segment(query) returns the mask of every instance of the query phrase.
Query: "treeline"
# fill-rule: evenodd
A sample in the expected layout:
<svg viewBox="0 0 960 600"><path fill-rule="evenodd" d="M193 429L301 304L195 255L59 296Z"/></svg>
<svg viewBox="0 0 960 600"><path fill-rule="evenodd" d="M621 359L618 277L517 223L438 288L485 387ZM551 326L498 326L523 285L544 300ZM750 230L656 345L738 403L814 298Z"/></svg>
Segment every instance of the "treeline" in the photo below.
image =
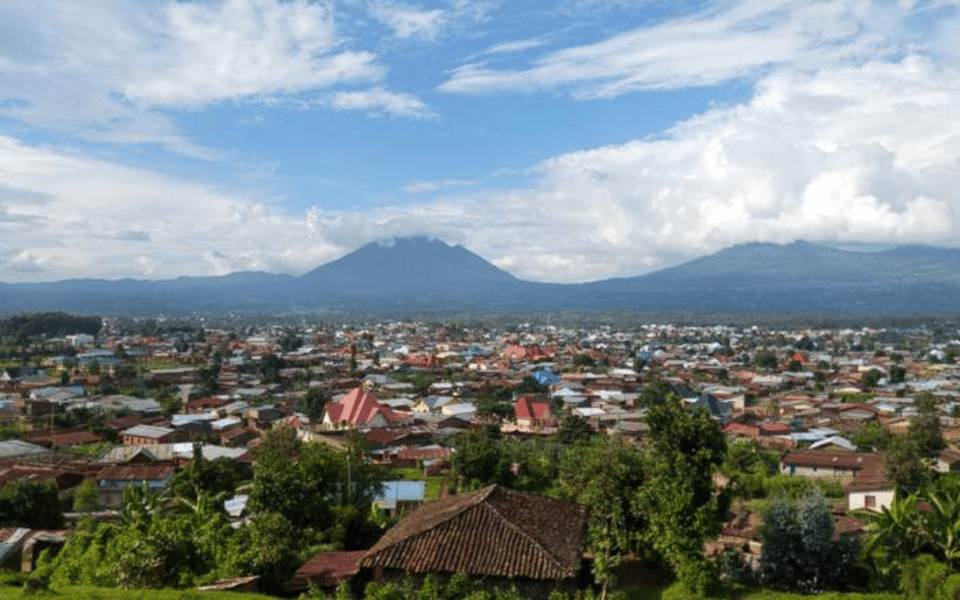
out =
<svg viewBox="0 0 960 600"><path fill-rule="evenodd" d="M0 320L0 337L21 340L38 336L59 337L79 333L95 335L101 330L102 320L100 316L86 316L74 315L63 312L45 312L43 313L22 314Z"/></svg>

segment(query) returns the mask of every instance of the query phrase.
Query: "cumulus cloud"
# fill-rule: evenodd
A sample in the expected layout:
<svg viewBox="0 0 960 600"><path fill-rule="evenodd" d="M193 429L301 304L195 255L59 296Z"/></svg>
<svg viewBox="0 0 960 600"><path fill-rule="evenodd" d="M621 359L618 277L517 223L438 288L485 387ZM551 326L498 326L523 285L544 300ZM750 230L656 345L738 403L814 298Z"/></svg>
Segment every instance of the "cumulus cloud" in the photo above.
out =
<svg viewBox="0 0 960 600"><path fill-rule="evenodd" d="M960 169L960 72L918 55L898 60L825 68L815 73L781 72L761 79L751 100L743 105L715 109L681 123L658 139L642 140L557 156L530 169L530 186L448 198L412 208L389 208L372 213L315 214L317 230L341 246L385 231L395 234L434 233L441 237L461 231L463 244L519 276L548 281L580 281L641 273L746 241L785 242L795 240L954 244L960 231Z"/></svg>
<svg viewBox="0 0 960 600"><path fill-rule="evenodd" d="M709 86L740 78L754 77L773 67L788 63L795 67L898 51L899 35L896 18L904 9L866 1L844 2L825 0L798 3L785 0L746 0L719 3L719 8L623 32L593 43L565 48L544 55L525 68L495 69L480 61L459 66L438 90L454 93L477 94L560 89L580 98L613 97L640 90Z"/></svg>
<svg viewBox="0 0 960 600"><path fill-rule="evenodd" d="M0 186L22 192L2 199L0 263L5 272L4 280L55 280L78 276L117 277L173 277L181 275L203 275L249 269L299 273L335 256L341 249L317 240L304 244L309 235L305 215L272 208L256 199L220 191L204 184L173 178L142 169L120 166L88 155L24 143L9 137L0 136Z"/></svg>
<svg viewBox="0 0 960 600"><path fill-rule="evenodd" d="M169 1L151 3L129 2L62 3L50 0L2 4L0 13L0 114L26 124L93 140L127 144L153 143L194 157L217 158L216 154L189 141L166 109L195 109L219 102L251 100L277 102L289 97L345 86L370 85L381 81L388 71L373 52L346 47L346 37L337 30L332 4L324 2L265 0L219 0L201 3Z"/></svg>
<svg viewBox="0 0 960 600"><path fill-rule="evenodd" d="M741 105L716 108L680 123L659 137L559 155L530 168L528 186L453 195L461 180L410 183L409 193L441 192L437 200L346 212L315 206L302 213L289 212L269 203L106 161L0 137L0 201L2 205L0 262L13 277L55 279L77 274L163 276L218 273L252 269L301 273L370 241L404 235L427 235L462 244L521 277L552 281L581 281L640 273L746 241L825 240L829 241L954 243L960 233L960 168L960 74L957 67L915 54L896 60L827 67L815 72L781 70L758 81L753 98ZM29 234L15 224L15 219L30 219Z"/></svg>

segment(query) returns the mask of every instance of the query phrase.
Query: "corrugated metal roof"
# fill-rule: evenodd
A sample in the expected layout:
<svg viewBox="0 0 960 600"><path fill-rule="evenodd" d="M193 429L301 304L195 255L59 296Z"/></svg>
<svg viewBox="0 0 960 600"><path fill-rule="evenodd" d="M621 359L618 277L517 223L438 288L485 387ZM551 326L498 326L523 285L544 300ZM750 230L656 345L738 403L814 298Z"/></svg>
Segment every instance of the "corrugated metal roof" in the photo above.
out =
<svg viewBox="0 0 960 600"><path fill-rule="evenodd" d="M46 448L20 440L5 440L0 442L0 458L5 458L46 453L50 451Z"/></svg>

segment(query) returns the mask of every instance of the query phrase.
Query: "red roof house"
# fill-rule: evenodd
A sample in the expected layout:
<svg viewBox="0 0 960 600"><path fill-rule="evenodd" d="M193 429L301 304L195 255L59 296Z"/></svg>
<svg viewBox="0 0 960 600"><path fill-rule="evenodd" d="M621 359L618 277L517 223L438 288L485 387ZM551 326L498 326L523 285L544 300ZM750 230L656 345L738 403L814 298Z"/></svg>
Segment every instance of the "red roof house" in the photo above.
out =
<svg viewBox="0 0 960 600"><path fill-rule="evenodd" d="M529 430L534 429L546 424L551 421L550 402L540 399L530 395L522 395L515 400L514 407L518 429L523 430Z"/></svg>
<svg viewBox="0 0 960 600"><path fill-rule="evenodd" d="M341 427L368 427L372 428L385 427L392 424L399 424L407 419L406 415L393 411L388 407L379 403L374 395L366 391L361 387L357 387L345 396L336 401L326 405L323 420L324 426L332 428Z"/></svg>

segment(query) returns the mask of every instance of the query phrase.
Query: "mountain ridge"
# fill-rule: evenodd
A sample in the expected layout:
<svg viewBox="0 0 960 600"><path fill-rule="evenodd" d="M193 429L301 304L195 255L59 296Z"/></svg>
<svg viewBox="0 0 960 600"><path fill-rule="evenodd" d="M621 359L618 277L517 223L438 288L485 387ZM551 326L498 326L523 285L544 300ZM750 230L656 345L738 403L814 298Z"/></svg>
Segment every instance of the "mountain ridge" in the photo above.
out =
<svg viewBox="0 0 960 600"><path fill-rule="evenodd" d="M0 283L0 313L46 310L136 315L232 311L269 313L337 308L378 314L396 311L473 310L496 311L541 310L604 310L608 309L783 312L893 313L960 312L953 298L960 297L960 249L913 244L879 251L858 252L802 241L780 244L761 242L740 244L652 273L572 284L535 282L518 278L462 246L424 237L370 243L298 276L256 271L242 271L220 276L180 277L164 280L80 278L47 283Z"/></svg>

